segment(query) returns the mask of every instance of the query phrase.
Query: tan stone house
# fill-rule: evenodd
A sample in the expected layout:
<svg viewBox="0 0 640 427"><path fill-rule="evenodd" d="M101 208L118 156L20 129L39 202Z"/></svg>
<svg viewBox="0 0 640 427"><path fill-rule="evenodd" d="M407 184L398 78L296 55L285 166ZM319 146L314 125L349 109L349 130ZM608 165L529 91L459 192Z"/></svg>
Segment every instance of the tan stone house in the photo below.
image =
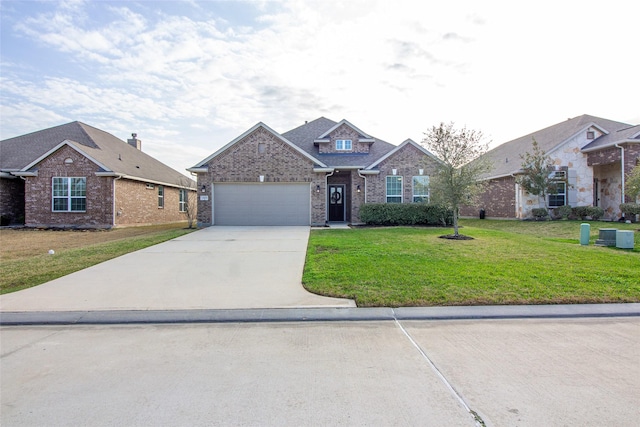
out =
<svg viewBox="0 0 640 427"><path fill-rule="evenodd" d="M322 117L281 134L262 123L257 124L188 170L197 174L199 198L198 221L203 225L324 225L328 222L360 223L359 210L364 203L410 203L429 200L429 176L433 174L439 160L417 143L408 140L397 146L372 136L345 120L337 122Z"/></svg>
<svg viewBox="0 0 640 427"><path fill-rule="evenodd" d="M578 206L601 206L605 212L605 219L615 220L621 217L619 206L622 202L634 202L624 195L624 178L640 161L640 125L632 125L588 115L582 115L534 132L500 145L486 154L493 163L493 170L482 178L488 181L488 186L477 207L466 207L460 211L462 215L477 216L480 208L484 209L486 217L523 219L531 217L532 208L545 207L538 197L526 193L516 182L516 176L521 172L522 154L532 151L533 138L551 159L554 168L550 171L558 180L558 192L548 196L547 205L552 209L563 205Z"/></svg>
<svg viewBox="0 0 640 427"><path fill-rule="evenodd" d="M30 227L108 228L122 226L178 222L185 221L189 194L195 194L195 182L141 151L141 142L134 133L127 143L104 131L76 121L71 123L0 141L0 212L5 222L22 223Z"/></svg>

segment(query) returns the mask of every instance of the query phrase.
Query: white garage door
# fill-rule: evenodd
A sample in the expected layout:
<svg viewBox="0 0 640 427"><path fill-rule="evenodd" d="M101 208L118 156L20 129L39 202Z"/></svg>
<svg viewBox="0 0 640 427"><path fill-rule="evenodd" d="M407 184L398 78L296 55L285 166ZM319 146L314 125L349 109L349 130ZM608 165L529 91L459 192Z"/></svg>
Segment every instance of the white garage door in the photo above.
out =
<svg viewBox="0 0 640 427"><path fill-rule="evenodd" d="M215 183L213 190L213 204L214 224L219 225L310 225L310 183L298 184L263 183L250 184L242 183Z"/></svg>

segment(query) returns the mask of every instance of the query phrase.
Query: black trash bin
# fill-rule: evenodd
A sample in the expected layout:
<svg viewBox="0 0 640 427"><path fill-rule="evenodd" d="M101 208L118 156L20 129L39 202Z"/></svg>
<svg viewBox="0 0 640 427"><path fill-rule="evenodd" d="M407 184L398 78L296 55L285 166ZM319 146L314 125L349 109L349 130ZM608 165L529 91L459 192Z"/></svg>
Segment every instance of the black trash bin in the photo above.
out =
<svg viewBox="0 0 640 427"><path fill-rule="evenodd" d="M485 219L485 209L480 209L479 214L479 218L481 219Z"/></svg>

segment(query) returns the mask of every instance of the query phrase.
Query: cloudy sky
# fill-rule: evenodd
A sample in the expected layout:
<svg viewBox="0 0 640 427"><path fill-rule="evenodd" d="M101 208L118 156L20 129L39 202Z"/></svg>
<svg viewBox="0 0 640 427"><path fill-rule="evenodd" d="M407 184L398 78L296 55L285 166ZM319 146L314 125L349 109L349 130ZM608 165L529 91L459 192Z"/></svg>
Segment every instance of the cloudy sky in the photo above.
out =
<svg viewBox="0 0 640 427"><path fill-rule="evenodd" d="M134 131L143 142L144 151L182 172L260 121L281 133L321 116L337 121L346 119L368 133L397 145L409 137L420 142L423 132L442 121L481 130L495 145L583 113L634 124L640 123L640 88L638 20L640 1L539 0L534 2L480 1L354 0L342 1L14 1L0 1L0 140L79 119L125 140Z"/></svg>

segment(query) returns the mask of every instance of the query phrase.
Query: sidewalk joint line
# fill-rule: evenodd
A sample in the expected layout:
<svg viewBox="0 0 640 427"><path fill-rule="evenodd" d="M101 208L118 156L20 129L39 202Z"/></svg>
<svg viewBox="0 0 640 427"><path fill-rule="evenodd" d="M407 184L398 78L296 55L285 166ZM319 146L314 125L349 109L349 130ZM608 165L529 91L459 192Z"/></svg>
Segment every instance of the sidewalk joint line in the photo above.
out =
<svg viewBox="0 0 640 427"><path fill-rule="evenodd" d="M477 412L471 409L460 395L433 362L426 353L396 318L395 309L391 308L394 320L397 325L410 342L418 351L426 361L427 363L436 374L440 380L444 383L447 388L463 407L474 419L476 427L485 427L486 425L484 421Z"/></svg>

